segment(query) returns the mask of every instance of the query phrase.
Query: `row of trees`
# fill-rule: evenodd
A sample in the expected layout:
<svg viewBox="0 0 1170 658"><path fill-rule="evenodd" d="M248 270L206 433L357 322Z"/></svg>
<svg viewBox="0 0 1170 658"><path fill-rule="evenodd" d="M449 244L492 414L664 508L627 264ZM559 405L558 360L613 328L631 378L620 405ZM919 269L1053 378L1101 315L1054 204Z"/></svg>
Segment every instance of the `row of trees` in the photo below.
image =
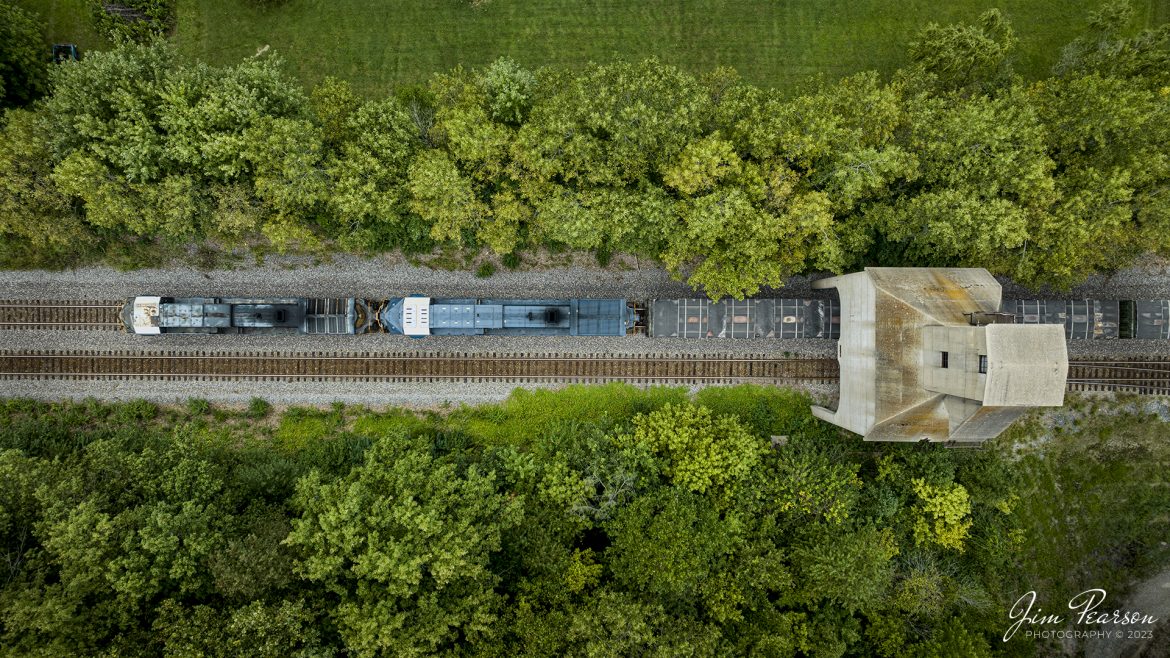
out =
<svg viewBox="0 0 1170 658"><path fill-rule="evenodd" d="M359 99L344 82L329 80L307 94L269 57L225 68L185 62L165 43L125 46L54 70L51 96L28 110L7 113L0 141L0 235L49 260L110 239L132 238L311 248L329 243L353 251L418 250L442 244L507 254L544 245L649 255L712 296L746 296L791 274L813 270L844 271L868 264L982 266L1029 283L1069 284L1088 273L1122 265L1144 250L1170 251L1170 95L1170 26L1127 38L1128 8L1114 4L1094 16L1087 34L1067 47L1054 76L1030 83L1011 73L1014 33L995 10L978 25L928 26L910 48L915 63L886 80L867 72L790 97L745 83L728 69L696 77L656 60L530 71L505 58L480 71L456 70L382 100Z"/></svg>
<svg viewBox="0 0 1170 658"><path fill-rule="evenodd" d="M772 389L707 389L691 400L684 390L612 386L517 394L509 402L441 416L293 409L274 421L260 402L245 417L194 400L185 411L147 405L0 403L0 571L0 656L53 656L776 656L932 658L1045 655L1045 642L1021 636L1003 643L1010 605L1029 589L1054 606L1089 586L1106 588L1117 607L1127 582L1166 559L1167 459L1164 423L1117 409L1081 437L1047 437L1039 454L1007 448L1027 430L996 448L960 452L936 446L867 445L811 418L806 396ZM788 443L772 448L770 434L785 433Z"/></svg>

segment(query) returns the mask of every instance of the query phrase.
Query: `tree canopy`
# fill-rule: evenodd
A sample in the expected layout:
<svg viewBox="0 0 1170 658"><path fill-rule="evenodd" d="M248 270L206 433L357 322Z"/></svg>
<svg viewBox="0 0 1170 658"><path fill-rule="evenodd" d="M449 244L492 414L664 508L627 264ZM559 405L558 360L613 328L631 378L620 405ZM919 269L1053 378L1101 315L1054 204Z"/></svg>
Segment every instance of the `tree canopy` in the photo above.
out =
<svg viewBox="0 0 1170 658"><path fill-rule="evenodd" d="M1010 607L1023 592L1036 589L1045 600L1066 600L1092 582L1119 596L1127 582L1164 566L1170 488L1165 423L1135 405L1115 404L1105 416L1082 415L1083 429L1058 432L1031 419L979 451L958 451L938 445L871 445L813 418L804 394L767 387L642 389L611 385L519 393L499 404L434 413L344 407L235 411L195 400L184 407L133 404L0 402L0 655L413 656L677 656L987 656L992 646L1011 655L1042 655L1048 646L1035 638L1002 641ZM788 435L786 444L771 446L768 435ZM1074 398L1065 414L1090 405Z"/></svg>
<svg viewBox="0 0 1170 658"><path fill-rule="evenodd" d="M873 72L811 83L797 96L748 85L729 69L693 75L656 59L529 70L506 56L479 70L455 69L383 98L359 99L345 82L331 79L308 91L289 79L278 59L263 54L224 68L186 61L165 41L122 46L52 70L50 94L26 114L10 114L0 133L0 207L12 209L0 226L9 243L0 249L0 264L59 263L110 255L111 246L127 243L173 246L212 242L227 248L376 251L483 250L516 261L522 252L542 248L594 251L602 262L619 251L650 258L713 298L754 295L794 274L884 265L984 267L1025 284L1067 287L1090 274L1123 266L1144 252L1170 253L1167 141L1168 26L1128 35L1129 6L1114 1L1089 17L1085 32L1066 48L1051 77L1025 81L1011 67L1016 37L1005 15L990 10L973 25L927 25L909 46L910 64L885 79Z"/></svg>

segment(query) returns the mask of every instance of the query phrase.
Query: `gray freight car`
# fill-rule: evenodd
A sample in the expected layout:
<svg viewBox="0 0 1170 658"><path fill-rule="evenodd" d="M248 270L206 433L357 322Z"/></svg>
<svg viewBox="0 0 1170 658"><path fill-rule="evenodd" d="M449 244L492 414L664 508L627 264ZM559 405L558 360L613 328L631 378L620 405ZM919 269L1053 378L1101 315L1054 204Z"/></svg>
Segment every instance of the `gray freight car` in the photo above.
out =
<svg viewBox="0 0 1170 658"><path fill-rule="evenodd" d="M703 298L686 299L654 300L649 305L648 335L653 337L704 338L769 338L784 339L807 338L838 339L840 334L840 317L838 301L831 299L750 299L744 300L724 299L716 302Z"/></svg>
<svg viewBox="0 0 1170 658"><path fill-rule="evenodd" d="M1059 324L1065 327L1066 338L1072 340L1097 339L1137 339L1160 340L1170 339L1170 300L1085 300L1005 300L1003 304L1004 311L1013 315L1016 323L1029 324Z"/></svg>
<svg viewBox="0 0 1170 658"><path fill-rule="evenodd" d="M1120 337L1120 319L1119 302L1115 300L1086 300L1005 300L1002 305L1003 311L1014 315L1016 324L1059 324L1065 326L1066 339L1115 339Z"/></svg>
<svg viewBox="0 0 1170 658"><path fill-rule="evenodd" d="M1158 340L1165 340L1170 339L1170 300L1122 300L1120 304L1120 321L1122 337L1127 338Z"/></svg>

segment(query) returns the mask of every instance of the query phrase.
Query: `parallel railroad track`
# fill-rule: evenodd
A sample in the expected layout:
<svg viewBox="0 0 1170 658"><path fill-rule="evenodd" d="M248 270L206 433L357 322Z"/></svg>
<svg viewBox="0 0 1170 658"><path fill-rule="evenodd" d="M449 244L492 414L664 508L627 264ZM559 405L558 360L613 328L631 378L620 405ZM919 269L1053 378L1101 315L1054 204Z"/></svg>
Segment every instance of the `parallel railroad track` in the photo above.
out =
<svg viewBox="0 0 1170 658"><path fill-rule="evenodd" d="M1149 394L1170 395L1170 360L1162 360L1145 357L1137 357L1129 359L1121 359L1089 361L1069 361L1068 388L1073 391L1117 391Z"/></svg>
<svg viewBox="0 0 1170 658"><path fill-rule="evenodd" d="M0 300L0 330L120 330L124 327L118 315L125 301L53 301L31 300Z"/></svg>
<svg viewBox="0 0 1170 658"><path fill-rule="evenodd" d="M439 354L416 352L398 354L322 352L301 354L238 352L170 351L60 351L26 352L0 351L0 379L208 380L343 381L406 382L410 381L593 382L616 381L683 384L753 382L759 383L808 382L833 382L840 376L836 359L789 359L755 355L683 357L672 355L593 356L562 354L538 355L483 353Z"/></svg>
<svg viewBox="0 0 1170 658"><path fill-rule="evenodd" d="M836 359L777 358L764 355L717 355L689 357L674 355L595 356L574 354L531 355L488 353L433 354L429 353L316 352L297 354L266 352L216 352L194 350L116 351L0 351L0 379L253 380L314 381L501 381L592 382L615 381L688 384L749 382L782 383L787 381L832 382L840 376ZM1068 380L1069 391L1117 391L1170 395L1170 361L1144 357L1126 359L1070 361ZM119 302L22 302L0 301L0 329L120 329Z"/></svg>

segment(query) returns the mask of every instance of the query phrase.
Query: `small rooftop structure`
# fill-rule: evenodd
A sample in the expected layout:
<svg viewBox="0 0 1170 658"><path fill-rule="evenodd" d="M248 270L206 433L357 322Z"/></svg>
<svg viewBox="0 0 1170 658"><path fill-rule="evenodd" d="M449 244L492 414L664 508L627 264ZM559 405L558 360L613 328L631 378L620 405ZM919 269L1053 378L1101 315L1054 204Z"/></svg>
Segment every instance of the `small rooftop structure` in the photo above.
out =
<svg viewBox="0 0 1170 658"><path fill-rule="evenodd" d="M813 406L814 416L862 435L869 441L982 441L997 436L1030 407L1062 405L1068 369L1067 350L1062 326L1012 324L1000 311L1001 286L985 269L937 268L867 268L861 272L813 282L814 289L837 288L841 301L841 336L838 343L841 384L837 411Z"/></svg>

